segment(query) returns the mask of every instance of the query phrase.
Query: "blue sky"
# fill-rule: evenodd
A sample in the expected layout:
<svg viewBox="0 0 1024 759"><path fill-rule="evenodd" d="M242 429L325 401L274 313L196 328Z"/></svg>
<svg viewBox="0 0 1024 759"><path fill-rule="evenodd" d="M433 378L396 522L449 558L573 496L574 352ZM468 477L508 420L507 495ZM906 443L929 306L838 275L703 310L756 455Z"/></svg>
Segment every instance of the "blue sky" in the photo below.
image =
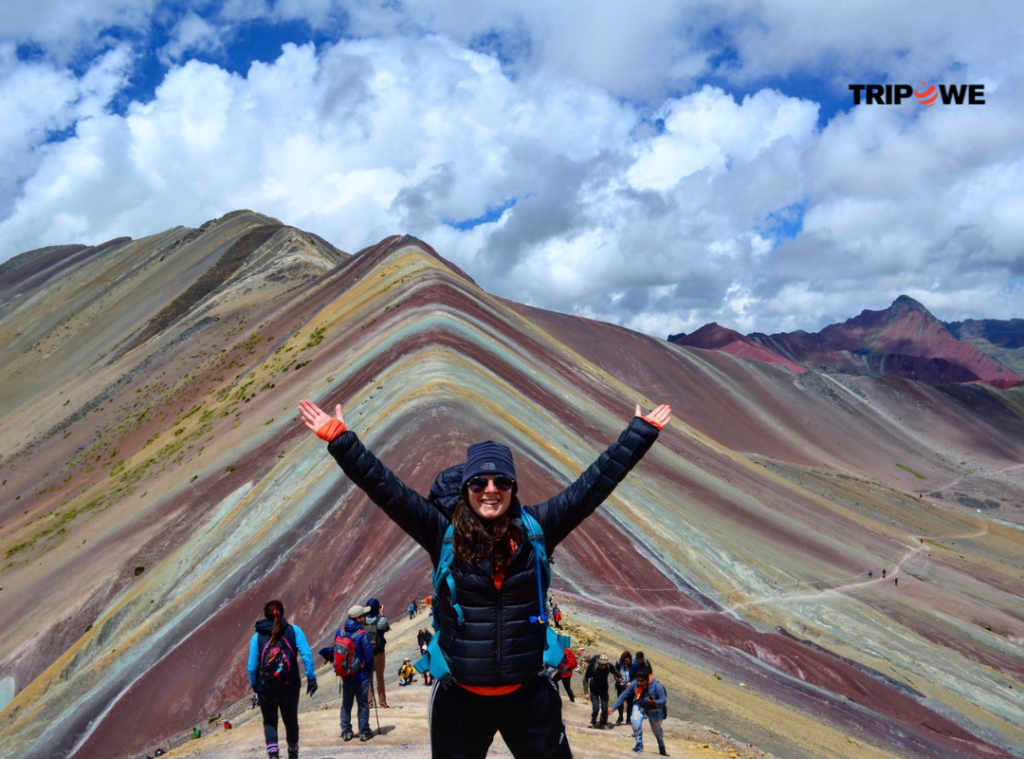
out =
<svg viewBox="0 0 1024 759"><path fill-rule="evenodd" d="M254 207L354 251L396 232L416 233L495 293L528 303L615 322L659 336L694 329L712 320L743 331L812 330L909 293L943 319L1023 316L1019 283L1024 267L1024 153L1019 39L1024 9L1001 3L864 3L825 7L811 2L654 0L640 7L616 0L559 3L330 0L186 0L83 0L74 4L45 0L11 7L0 20L0 104L8 116L0 130L0 260L41 245L151 234L178 224L194 226L238 207ZM984 107L853 106L849 83L984 83L988 101Z"/></svg>

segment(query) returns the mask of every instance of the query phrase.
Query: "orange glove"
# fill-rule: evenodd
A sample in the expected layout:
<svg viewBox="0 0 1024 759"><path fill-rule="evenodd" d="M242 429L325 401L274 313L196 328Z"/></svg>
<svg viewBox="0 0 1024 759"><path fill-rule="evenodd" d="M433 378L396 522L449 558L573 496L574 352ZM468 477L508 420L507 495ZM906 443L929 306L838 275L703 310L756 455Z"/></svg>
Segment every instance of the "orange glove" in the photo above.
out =
<svg viewBox="0 0 1024 759"><path fill-rule="evenodd" d="M342 416L340 404L336 405L336 412L335 417L331 417L310 401L305 399L299 402L299 410L304 425L322 439L329 443L346 431L347 427Z"/></svg>
<svg viewBox="0 0 1024 759"><path fill-rule="evenodd" d="M671 421L671 408L664 404L659 406L646 415L642 415L641 405L636 404L636 415L653 426L660 431Z"/></svg>
<svg viewBox="0 0 1024 759"><path fill-rule="evenodd" d="M647 415L640 417L642 419L650 424L660 431L663 429L664 425Z"/></svg>
<svg viewBox="0 0 1024 759"><path fill-rule="evenodd" d="M316 429L315 434L322 439L328 442L331 442L342 434L347 431L347 425L343 422L333 417Z"/></svg>

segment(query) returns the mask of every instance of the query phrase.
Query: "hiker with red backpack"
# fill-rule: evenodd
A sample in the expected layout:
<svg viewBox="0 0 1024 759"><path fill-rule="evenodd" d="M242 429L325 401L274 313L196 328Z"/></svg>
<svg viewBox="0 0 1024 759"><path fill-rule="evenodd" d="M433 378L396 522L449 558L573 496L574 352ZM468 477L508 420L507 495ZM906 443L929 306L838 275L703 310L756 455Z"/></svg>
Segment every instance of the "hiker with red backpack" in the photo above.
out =
<svg viewBox="0 0 1024 759"><path fill-rule="evenodd" d="M342 737L346 742L354 738L351 720L353 701L357 706L360 740L365 742L372 737L369 719L369 692L374 671L374 656L370 639L364 628L370 608L356 604L348 610L348 618L343 627L337 631L333 651L333 661L335 673L342 678L342 703L340 716Z"/></svg>
<svg viewBox="0 0 1024 759"><path fill-rule="evenodd" d="M575 654L570 647L564 649L564 656L557 669L557 679L560 680L569 698L570 702L575 702L575 698L571 685L571 679L574 671L578 665L578 661Z"/></svg>
<svg viewBox="0 0 1024 759"><path fill-rule="evenodd" d="M278 711L285 727L289 759L299 759L298 705L301 691L301 684L298 658L302 658L307 682L307 694L312 696L318 688L312 653L302 630L285 619L283 603L274 599L264 606L264 618L256 622L254 635L250 644L248 663L249 682L255 693L262 712L267 750L270 759L279 759L278 730Z"/></svg>
<svg viewBox="0 0 1024 759"><path fill-rule="evenodd" d="M346 425L338 403L333 418L307 399L298 404L303 423L323 440L346 475L404 531L429 553L434 570L435 630L426 658L415 667L428 667L435 677L429 714L432 757L450 759L483 759L498 732L516 759L566 759L572 756L562 719L561 702L552 677L570 642L550 629L545 602L551 577L548 558L560 543L601 505L655 442L661 429L671 421L671 408L662 405L645 416L637 404L635 417L615 442L565 491L536 506L523 506L517 498L518 486L511 450L491 440L469 446L464 464L442 471L427 498L412 490L371 453ZM489 415L500 426L503 416Z"/></svg>

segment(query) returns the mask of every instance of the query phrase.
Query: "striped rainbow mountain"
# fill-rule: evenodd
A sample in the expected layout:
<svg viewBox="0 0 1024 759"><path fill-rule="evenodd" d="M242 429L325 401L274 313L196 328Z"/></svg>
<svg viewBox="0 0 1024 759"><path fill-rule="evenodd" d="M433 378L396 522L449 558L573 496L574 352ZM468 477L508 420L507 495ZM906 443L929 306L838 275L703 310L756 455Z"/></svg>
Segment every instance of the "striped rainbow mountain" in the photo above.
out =
<svg viewBox="0 0 1024 759"><path fill-rule="evenodd" d="M679 714L782 756L1024 757L1024 392L983 383L933 385L904 378L804 371L666 342L608 324L531 308L491 296L420 240L394 236L350 257L320 238L256 213L240 210L195 229L178 227L148 238L32 251L0 266L0 756L125 757L204 719L247 693L244 650L263 601L279 596L318 648L350 604L372 592L395 609L430 590L428 558L353 487L296 417L299 399L343 405L348 423L407 483L425 493L438 470L462 460L467 444L490 436L514 448L526 503L564 488L621 431L635 404L671 403L677 418L625 483L556 553L554 588L585 622L655 659Z"/></svg>

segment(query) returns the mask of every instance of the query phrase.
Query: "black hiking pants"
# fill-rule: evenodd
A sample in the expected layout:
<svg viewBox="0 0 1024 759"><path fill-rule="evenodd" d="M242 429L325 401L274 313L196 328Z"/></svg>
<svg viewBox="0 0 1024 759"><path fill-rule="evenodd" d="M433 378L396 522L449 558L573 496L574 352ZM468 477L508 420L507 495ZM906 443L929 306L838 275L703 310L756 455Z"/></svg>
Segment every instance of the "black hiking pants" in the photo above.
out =
<svg viewBox="0 0 1024 759"><path fill-rule="evenodd" d="M289 690L279 693L260 693L258 698L263 718L265 739L268 753L279 751L283 754L278 745L278 710L284 725L288 747L297 747L299 742L298 707L301 690Z"/></svg>
<svg viewBox="0 0 1024 759"><path fill-rule="evenodd" d="M496 733L500 733L515 759L573 759L561 714L561 701L556 684L546 678L538 677L509 694L500 696L484 696L472 693L456 685L444 688L436 681L431 694L429 713L431 754L434 759L484 759Z"/></svg>
<svg viewBox="0 0 1024 759"><path fill-rule="evenodd" d="M571 702L575 702L574 694L571 685L571 677L567 677L563 678L560 678L563 686Z"/></svg>

